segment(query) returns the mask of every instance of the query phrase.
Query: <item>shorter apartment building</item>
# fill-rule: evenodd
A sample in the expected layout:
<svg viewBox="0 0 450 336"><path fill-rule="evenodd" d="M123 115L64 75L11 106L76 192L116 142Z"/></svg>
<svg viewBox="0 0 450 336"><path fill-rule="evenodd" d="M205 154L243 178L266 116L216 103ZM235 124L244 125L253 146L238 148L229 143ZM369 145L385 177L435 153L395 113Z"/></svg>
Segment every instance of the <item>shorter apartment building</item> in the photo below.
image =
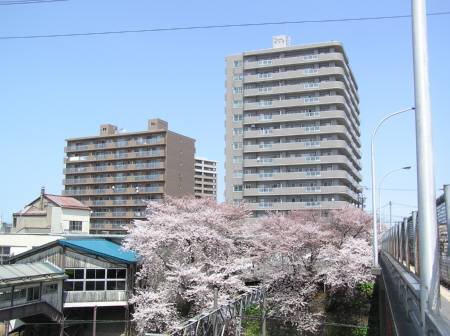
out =
<svg viewBox="0 0 450 336"><path fill-rule="evenodd" d="M36 199L27 205L20 211L13 214L13 222L12 233L28 234L31 233L57 234L82 233L89 233L90 217L90 213L91 209L75 198L44 193L46 189L42 188L40 196Z"/></svg>
<svg viewBox="0 0 450 336"><path fill-rule="evenodd" d="M195 157L195 185L194 189L196 198L210 197L217 198L217 161L209 160L205 158L199 157Z"/></svg>
<svg viewBox="0 0 450 336"><path fill-rule="evenodd" d="M126 227L135 219L144 219L147 201L159 201L166 195L177 197L194 194L194 166L195 140L169 130L167 121L158 119L150 119L147 130L138 132L121 132L117 126L109 124L100 125L100 135L67 139L64 175L65 195L73 196L88 206L92 209L91 222L91 233L100 234L125 234Z"/></svg>

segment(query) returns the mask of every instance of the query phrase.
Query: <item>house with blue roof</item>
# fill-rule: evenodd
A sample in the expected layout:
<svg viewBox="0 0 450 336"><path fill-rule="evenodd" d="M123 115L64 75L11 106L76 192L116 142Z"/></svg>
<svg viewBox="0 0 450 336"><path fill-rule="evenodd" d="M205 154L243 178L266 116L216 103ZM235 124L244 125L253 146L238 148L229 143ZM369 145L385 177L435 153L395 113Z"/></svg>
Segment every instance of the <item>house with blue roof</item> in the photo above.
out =
<svg viewBox="0 0 450 336"><path fill-rule="evenodd" d="M104 238L68 238L50 242L17 255L11 258L11 263L17 264L42 262L47 261L61 268L67 276L64 282L64 300L63 304L65 318L80 321L102 320L102 316L107 320L113 320L128 321L130 314L129 300L134 288L137 259L135 252L124 250L120 244ZM104 329L109 327L107 323L98 323L97 328L109 335L122 334L129 329L128 322L119 328L115 326L109 331ZM77 324L70 324L70 328L76 328ZM92 323L82 328L92 328Z"/></svg>

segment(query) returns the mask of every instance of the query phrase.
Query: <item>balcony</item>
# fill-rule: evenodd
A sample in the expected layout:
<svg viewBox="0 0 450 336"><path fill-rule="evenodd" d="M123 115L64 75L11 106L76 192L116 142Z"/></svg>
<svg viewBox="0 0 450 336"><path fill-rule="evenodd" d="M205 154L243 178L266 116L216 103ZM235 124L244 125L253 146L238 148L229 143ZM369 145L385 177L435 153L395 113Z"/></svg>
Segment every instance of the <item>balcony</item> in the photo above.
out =
<svg viewBox="0 0 450 336"><path fill-rule="evenodd" d="M250 117L248 116L244 117L243 125L257 125L271 124L283 122L313 121L320 120L333 119L337 119L346 124L351 128L351 132L359 136L359 130L357 125L353 121L349 121L350 115L342 110L330 110L326 111L322 111L302 113L276 114L273 115L268 113Z"/></svg>
<svg viewBox="0 0 450 336"><path fill-rule="evenodd" d="M149 151L133 152L121 153L103 154L80 156L73 156L64 158L64 163L81 162L95 162L104 161L121 160L126 158L129 159L145 158L152 157L165 157L165 151L161 150L154 151Z"/></svg>
<svg viewBox="0 0 450 336"><path fill-rule="evenodd" d="M91 217L96 219L101 218L126 218L124 219L140 218L145 217L145 215L144 211L140 212L132 211L123 211L99 212L96 211L92 212Z"/></svg>
<svg viewBox="0 0 450 336"><path fill-rule="evenodd" d="M246 203L247 207L251 210L274 211L292 211L296 210L327 209L337 209L342 208L349 205L349 203L344 201L322 201L300 202L272 202L268 202L254 203Z"/></svg>
<svg viewBox="0 0 450 336"><path fill-rule="evenodd" d="M164 193L164 187L150 187L128 188L121 188L115 187L117 188L93 189L69 190L62 191L65 196L83 195L90 196L101 195L134 194L134 195L139 194L143 194Z"/></svg>
<svg viewBox="0 0 450 336"><path fill-rule="evenodd" d="M104 207L117 206L134 206L132 207L141 206L146 206L147 202L145 200L137 199L129 199L125 200L93 200L83 201L84 204L90 207L95 207L100 206Z"/></svg>
<svg viewBox="0 0 450 336"><path fill-rule="evenodd" d="M357 129L356 125L359 125L359 116L357 110L353 107L348 105L346 99L341 95L336 95L332 96L328 96L312 97L313 98L319 98L317 99L308 99L308 97L303 97L296 99L287 99L281 100L277 99L264 101L254 102L250 102L244 103L244 111L269 111L275 109L292 108L303 107L307 108L308 107L324 105L343 105L350 115L350 119Z"/></svg>
<svg viewBox="0 0 450 336"><path fill-rule="evenodd" d="M117 165L93 166L93 165L82 167L72 168L70 167L63 170L64 174L68 175L70 174L91 173L104 172L127 171L145 170L156 169L164 169L164 162L155 162L157 163L145 164L139 164Z"/></svg>
<svg viewBox="0 0 450 336"><path fill-rule="evenodd" d="M359 172L351 161L344 155L330 155L326 156L312 156L296 157L274 158L270 160L254 159L244 159L243 167L247 168L256 167L267 167L304 165L309 164L309 165L330 164L334 163L346 165L352 173L354 175L360 178L361 176Z"/></svg>
<svg viewBox="0 0 450 336"><path fill-rule="evenodd" d="M331 61L336 61L342 63L346 63L343 54L339 53L322 53L320 54L311 54L292 57L275 58L265 62L264 63L256 61L246 61L244 65L245 70L254 69L263 69L273 67L290 65L313 64L318 62Z"/></svg>
<svg viewBox="0 0 450 336"><path fill-rule="evenodd" d="M108 149L124 148L124 147L128 148L135 147L143 147L161 145L165 144L165 138L161 136L161 138L153 140L143 140L139 141L133 140L113 142L101 143L94 144L74 145L66 146L64 149L66 153L78 152L89 151L96 151Z"/></svg>
<svg viewBox="0 0 450 336"><path fill-rule="evenodd" d="M340 81L321 81L323 82L314 83L315 85L309 85L306 83L291 85L275 86L262 88L244 89L244 97L258 96L263 97L267 95L269 96L275 94L303 93L309 93L317 91L326 90L340 90L345 91L346 89L345 83Z"/></svg>
<svg viewBox="0 0 450 336"><path fill-rule="evenodd" d="M71 178L62 180L64 185L88 185L107 184L123 182L127 183L132 182L158 181L163 180L164 176L161 174L150 174L146 175L138 175L122 176L95 178L77 178L75 179Z"/></svg>
<svg viewBox="0 0 450 336"><path fill-rule="evenodd" d="M273 188L269 187L247 188L243 190L243 197L258 196L272 196L295 195L311 195L334 194L345 194L357 202L356 192L355 194L352 190L345 186L311 186L306 187L285 187Z"/></svg>

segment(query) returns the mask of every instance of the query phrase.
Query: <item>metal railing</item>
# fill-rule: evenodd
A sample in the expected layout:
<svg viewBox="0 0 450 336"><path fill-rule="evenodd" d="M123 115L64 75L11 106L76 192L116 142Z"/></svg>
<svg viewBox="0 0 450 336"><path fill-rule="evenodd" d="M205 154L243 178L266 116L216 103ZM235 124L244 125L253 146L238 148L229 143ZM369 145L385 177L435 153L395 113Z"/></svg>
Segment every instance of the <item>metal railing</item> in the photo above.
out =
<svg viewBox="0 0 450 336"><path fill-rule="evenodd" d="M236 330L235 335L240 335L241 327L241 323L245 309L251 305L264 302L265 298L265 292L264 288L259 287L255 288L252 288L249 292L242 295L236 299L226 304L207 310L196 316L190 319L174 331L169 334L157 334L147 333L146 336L162 335L169 336L215 336L224 335L227 328L233 320L236 320Z"/></svg>
<svg viewBox="0 0 450 336"><path fill-rule="evenodd" d="M380 264L382 271L382 276L388 298L390 310L393 316L395 335L450 335L450 317L442 315L439 310L428 310L424 311L426 324L422 327L420 306L420 290L421 286L420 277L421 268L419 254L418 216L416 211L411 216L396 224L383 234L382 243L382 250L380 254ZM441 251L440 256L440 279L442 283L449 283L449 257ZM439 287L432 290L439 291Z"/></svg>

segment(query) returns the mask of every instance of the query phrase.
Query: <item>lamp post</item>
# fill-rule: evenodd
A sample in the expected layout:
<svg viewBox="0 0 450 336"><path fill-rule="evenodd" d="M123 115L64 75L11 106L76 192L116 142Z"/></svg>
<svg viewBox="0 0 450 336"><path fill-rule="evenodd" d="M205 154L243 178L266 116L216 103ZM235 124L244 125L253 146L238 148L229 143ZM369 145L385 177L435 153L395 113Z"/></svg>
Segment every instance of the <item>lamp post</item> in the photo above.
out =
<svg viewBox="0 0 450 336"><path fill-rule="evenodd" d="M378 186L378 214L380 221L379 226L379 230L381 230L381 188L384 181L386 177L387 177L393 173L403 170L407 170L411 169L411 166L407 166L392 170L385 174L380 180L380 182Z"/></svg>
<svg viewBox="0 0 450 336"><path fill-rule="evenodd" d="M378 268L378 241L377 224L376 197L375 192L376 188L375 169L375 143L374 143L377 132L380 127L384 122L392 117L405 112L414 110L414 107L410 107L402 110L397 111L393 113L389 114L379 121L372 134L371 141L371 161L372 183L372 202L373 224L373 266Z"/></svg>

